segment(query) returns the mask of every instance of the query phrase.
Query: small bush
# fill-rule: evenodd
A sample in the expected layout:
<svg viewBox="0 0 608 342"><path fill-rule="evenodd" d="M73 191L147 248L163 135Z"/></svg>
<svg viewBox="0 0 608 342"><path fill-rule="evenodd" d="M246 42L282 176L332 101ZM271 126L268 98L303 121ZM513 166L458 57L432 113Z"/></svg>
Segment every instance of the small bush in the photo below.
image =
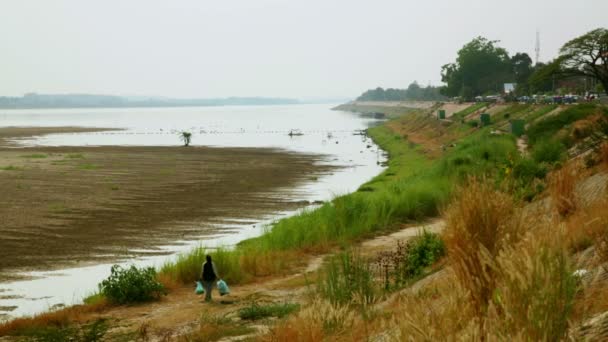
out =
<svg viewBox="0 0 608 342"><path fill-rule="evenodd" d="M520 158L514 163L513 168L513 177L520 181L524 183L529 183L536 179L545 179L547 172L547 168L533 159L527 158Z"/></svg>
<svg viewBox="0 0 608 342"><path fill-rule="evenodd" d="M156 272L153 267L143 268L139 268L132 266L129 268L123 268L117 264L111 267L111 274L107 279L102 281L99 285L99 290L110 302L118 304L141 302L157 299L166 293L164 286L156 279Z"/></svg>
<svg viewBox="0 0 608 342"><path fill-rule="evenodd" d="M541 141L535 145L532 150L532 156L535 161L539 163L545 162L546 163L553 164L559 161L563 160L565 153L566 149L564 145L560 142L556 140L551 139Z"/></svg>
<svg viewBox="0 0 608 342"><path fill-rule="evenodd" d="M420 235L405 243L399 241L395 251L383 252L379 253L376 262L377 269L384 282L384 290L390 290L391 284L395 288L400 288L416 277L422 274L426 268L432 265L440 258L445 255L445 246L439 235L424 230Z"/></svg>
<svg viewBox="0 0 608 342"><path fill-rule="evenodd" d="M271 317L275 317L282 318L290 314L295 311L299 310L300 306L299 304L290 303L276 304L276 303L265 305L261 305L254 303L247 307L243 308L238 311L238 314L241 319L250 320L256 320Z"/></svg>
<svg viewBox="0 0 608 342"><path fill-rule="evenodd" d="M425 268L430 266L441 257L445 255L445 246L443 241L437 234L431 233L425 230L422 234L411 241L406 256L403 272L407 275L411 277L417 276L421 274Z"/></svg>

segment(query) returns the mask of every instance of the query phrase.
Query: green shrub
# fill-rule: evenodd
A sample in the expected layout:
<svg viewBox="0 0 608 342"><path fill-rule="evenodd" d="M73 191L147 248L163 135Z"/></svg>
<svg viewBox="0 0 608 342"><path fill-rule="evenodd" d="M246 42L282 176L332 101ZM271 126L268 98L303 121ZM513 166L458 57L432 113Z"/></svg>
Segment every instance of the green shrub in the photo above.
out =
<svg viewBox="0 0 608 342"><path fill-rule="evenodd" d="M279 304L275 303L266 305L261 305L254 303L249 306L241 309L237 312L240 318L246 320L256 320L271 317L275 317L282 318L290 314L295 311L299 310L300 306L299 304L291 303L287 303Z"/></svg>
<svg viewBox="0 0 608 342"><path fill-rule="evenodd" d="M432 265L440 258L445 255L445 245L442 239L436 234L424 230L422 234L410 241L407 246L407 250L401 271L406 277L414 277L423 273L424 269Z"/></svg>
<svg viewBox="0 0 608 342"><path fill-rule="evenodd" d="M548 171L546 167L533 159L527 158L520 158L514 163L513 168L513 177L523 183L530 183L536 178L540 179L544 179Z"/></svg>
<svg viewBox="0 0 608 342"><path fill-rule="evenodd" d="M553 164L559 161L563 160L566 150L565 146L560 142L554 139L549 139L540 141L533 147L532 152L532 156L534 160L538 163L546 163Z"/></svg>
<svg viewBox="0 0 608 342"><path fill-rule="evenodd" d="M117 264L111 267L111 274L107 279L102 281L99 285L99 290L110 302L120 304L140 302L147 301L159 298L166 293L164 286L156 279L156 271L153 267L139 268L133 265L129 268L123 268Z"/></svg>

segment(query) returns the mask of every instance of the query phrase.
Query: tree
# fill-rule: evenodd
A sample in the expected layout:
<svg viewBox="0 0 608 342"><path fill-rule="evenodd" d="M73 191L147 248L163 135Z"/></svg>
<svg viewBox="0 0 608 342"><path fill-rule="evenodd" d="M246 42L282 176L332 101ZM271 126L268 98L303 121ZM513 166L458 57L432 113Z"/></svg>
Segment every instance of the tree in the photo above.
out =
<svg viewBox="0 0 608 342"><path fill-rule="evenodd" d="M532 64L532 60L527 53L517 53L511 58L512 70L514 75L514 79L517 85L516 93L521 94L528 94L529 92L528 80L534 71Z"/></svg>
<svg viewBox="0 0 608 342"><path fill-rule="evenodd" d="M183 142L185 147L188 147L191 141L191 139L192 133L186 131L182 131L180 134L180 138Z"/></svg>
<svg viewBox="0 0 608 342"><path fill-rule="evenodd" d="M535 65L533 72L529 78L528 83L529 89L531 93L543 93L550 92L554 90L554 82L563 77L563 73L562 73L559 60L555 60L545 64L540 62Z"/></svg>
<svg viewBox="0 0 608 342"><path fill-rule="evenodd" d="M449 96L462 96L469 99L476 95L481 95L487 93L495 93L502 90L503 83L512 82L514 79L511 60L506 50L495 45L499 41L491 41L483 37L479 37L474 39L458 51L458 55L455 63L443 65L441 74L443 82L447 84L442 90L443 94Z"/></svg>
<svg viewBox="0 0 608 342"><path fill-rule="evenodd" d="M568 42L560 49L559 63L567 74L591 77L597 80L602 84L605 91L608 95L608 29L598 28Z"/></svg>

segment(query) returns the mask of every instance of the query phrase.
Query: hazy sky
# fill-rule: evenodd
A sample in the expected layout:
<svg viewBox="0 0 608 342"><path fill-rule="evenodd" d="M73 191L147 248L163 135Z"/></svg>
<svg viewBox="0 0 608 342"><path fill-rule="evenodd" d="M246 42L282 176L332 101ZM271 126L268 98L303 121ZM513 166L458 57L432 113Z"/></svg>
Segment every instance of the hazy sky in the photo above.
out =
<svg viewBox="0 0 608 342"><path fill-rule="evenodd" d="M424 85L440 83L440 66L453 61L460 46L479 35L498 40L512 54L517 51L528 52L534 59L535 30L539 28L541 35L541 62L553 58L564 42L597 27L608 27L608 0L461 0L368 0L308 0L304 1L256 0L138 0L0 0L0 95L18 95L32 91L43 93L92 93L186 97L258 96L309 97L355 96L370 87L406 87L413 79Z"/></svg>

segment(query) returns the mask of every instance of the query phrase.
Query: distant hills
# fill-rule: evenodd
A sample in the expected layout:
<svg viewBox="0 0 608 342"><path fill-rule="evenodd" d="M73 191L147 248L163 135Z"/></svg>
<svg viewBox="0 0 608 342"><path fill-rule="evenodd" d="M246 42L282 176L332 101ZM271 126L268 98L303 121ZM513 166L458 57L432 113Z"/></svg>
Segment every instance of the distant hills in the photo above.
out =
<svg viewBox="0 0 608 342"><path fill-rule="evenodd" d="M136 97L105 95L81 94L46 94L28 93L21 97L0 97L0 108L5 109L32 108L95 108L144 107L176 107L199 106L217 106L240 105L274 105L297 104L301 103L299 100L286 98L248 97L235 97L200 99L180 99L161 97Z"/></svg>

